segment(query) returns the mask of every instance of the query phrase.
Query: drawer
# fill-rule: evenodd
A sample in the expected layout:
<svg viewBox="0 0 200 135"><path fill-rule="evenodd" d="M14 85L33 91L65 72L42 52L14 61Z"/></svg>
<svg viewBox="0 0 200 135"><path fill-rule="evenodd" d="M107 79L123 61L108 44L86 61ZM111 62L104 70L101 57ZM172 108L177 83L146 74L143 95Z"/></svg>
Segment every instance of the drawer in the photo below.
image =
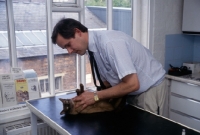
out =
<svg viewBox="0 0 200 135"><path fill-rule="evenodd" d="M189 83L184 83L177 81L173 81L175 80L171 81L171 92L174 93L190 98L200 101L200 86L191 84Z"/></svg>
<svg viewBox="0 0 200 135"><path fill-rule="evenodd" d="M171 111L170 112L170 119L174 120L175 121L185 125L194 129L199 130L200 130L200 120L195 119L191 117L185 116L181 114Z"/></svg>
<svg viewBox="0 0 200 135"><path fill-rule="evenodd" d="M185 98L181 97L176 97L178 96L171 95L170 104L170 109L176 110L183 113L196 118L200 119L200 102L199 102Z"/></svg>

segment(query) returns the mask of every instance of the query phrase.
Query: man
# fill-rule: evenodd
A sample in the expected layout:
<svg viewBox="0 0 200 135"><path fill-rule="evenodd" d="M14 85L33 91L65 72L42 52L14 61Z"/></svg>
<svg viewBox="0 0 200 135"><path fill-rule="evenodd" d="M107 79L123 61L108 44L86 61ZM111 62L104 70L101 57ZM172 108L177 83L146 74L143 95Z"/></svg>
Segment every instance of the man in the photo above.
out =
<svg viewBox="0 0 200 135"><path fill-rule="evenodd" d="M97 97L101 100L120 97L128 95L127 102L158 114L164 115L164 109L166 101L167 94L165 88L165 71L162 66L152 55L147 49L131 37L122 32L118 31L109 30L101 31L90 31L83 25L79 22L73 19L62 19L58 22L54 28L52 35L52 42L62 48L67 49L68 53L76 53L80 55L84 55L88 50L93 52L94 57L98 66L100 76L103 82L107 89L95 92ZM72 100L79 102L76 107L82 107L82 109L86 108L86 107L95 103L94 93L92 92L86 91Z"/></svg>

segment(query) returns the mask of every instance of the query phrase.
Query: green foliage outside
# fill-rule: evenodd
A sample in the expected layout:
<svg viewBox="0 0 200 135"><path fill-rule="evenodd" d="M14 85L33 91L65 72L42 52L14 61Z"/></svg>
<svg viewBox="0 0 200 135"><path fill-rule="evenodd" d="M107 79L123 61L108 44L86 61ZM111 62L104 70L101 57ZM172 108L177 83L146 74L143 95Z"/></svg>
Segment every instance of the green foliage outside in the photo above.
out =
<svg viewBox="0 0 200 135"><path fill-rule="evenodd" d="M113 0L113 7L125 7L130 8L131 6L131 0ZM85 5L88 6L106 6L106 0L86 0L85 3L86 1Z"/></svg>

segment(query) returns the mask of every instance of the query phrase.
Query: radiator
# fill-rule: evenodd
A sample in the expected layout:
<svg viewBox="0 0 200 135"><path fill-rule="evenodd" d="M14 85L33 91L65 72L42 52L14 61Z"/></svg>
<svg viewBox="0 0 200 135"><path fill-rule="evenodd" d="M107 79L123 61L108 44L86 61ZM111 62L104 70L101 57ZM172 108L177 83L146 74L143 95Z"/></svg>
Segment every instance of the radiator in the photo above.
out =
<svg viewBox="0 0 200 135"><path fill-rule="evenodd" d="M29 122L25 123L23 123L10 126L4 128L4 135L31 135L31 123ZM38 121L38 125L37 123L38 132L37 130L38 135L60 135L60 134L56 132L57 131L53 129L45 123L43 121L39 120Z"/></svg>

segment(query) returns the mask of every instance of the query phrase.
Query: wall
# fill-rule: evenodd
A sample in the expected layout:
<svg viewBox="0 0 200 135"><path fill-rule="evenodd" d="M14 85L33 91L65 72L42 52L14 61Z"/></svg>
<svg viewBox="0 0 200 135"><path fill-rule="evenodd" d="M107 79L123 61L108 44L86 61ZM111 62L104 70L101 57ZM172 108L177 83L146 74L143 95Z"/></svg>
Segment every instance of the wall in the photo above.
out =
<svg viewBox="0 0 200 135"><path fill-rule="evenodd" d="M200 36L191 35L181 34L171 34L173 35L168 35L166 36L165 57L165 70L168 70L169 68L169 64L176 67L181 67L184 62L200 62Z"/></svg>
<svg viewBox="0 0 200 135"><path fill-rule="evenodd" d="M194 52L193 57L194 55L193 60L195 62L200 62L200 36L195 36L194 41L194 50L193 54Z"/></svg>
<svg viewBox="0 0 200 135"><path fill-rule="evenodd" d="M152 33L150 36L150 37L152 41L150 44L150 49L157 60L161 62L163 65L164 67L165 61L165 39L166 35L171 34L178 34L182 33L181 29L182 25L182 16L183 4L183 0L150 0L151 4L151 10L153 13L151 17L153 23L152 24L150 27L152 27Z"/></svg>
<svg viewBox="0 0 200 135"><path fill-rule="evenodd" d="M193 51L194 37L192 36L180 34L175 34L171 35L167 35L166 37L165 56L165 70L167 71L169 68L169 64L171 64L173 66L178 67L182 66L182 63L188 61L192 61L193 59Z"/></svg>

